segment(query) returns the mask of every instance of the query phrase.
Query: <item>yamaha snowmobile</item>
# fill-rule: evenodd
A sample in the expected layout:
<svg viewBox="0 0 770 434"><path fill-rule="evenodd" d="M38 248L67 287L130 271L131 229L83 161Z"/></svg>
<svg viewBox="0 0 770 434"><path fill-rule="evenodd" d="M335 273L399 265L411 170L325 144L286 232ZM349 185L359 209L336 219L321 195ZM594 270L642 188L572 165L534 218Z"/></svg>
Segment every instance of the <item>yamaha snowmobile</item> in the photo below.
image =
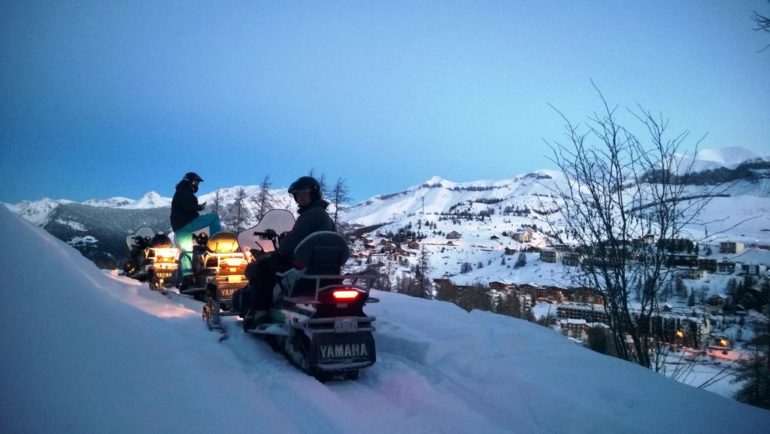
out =
<svg viewBox="0 0 770 434"><path fill-rule="evenodd" d="M127 236L126 241L129 251L129 257L123 267L123 274L141 281L146 281L145 267L149 262L147 255L147 250L150 244L150 240L155 236L155 230L145 226L138 229Z"/></svg>
<svg viewBox="0 0 770 434"><path fill-rule="evenodd" d="M169 237L161 232L157 233L148 227L141 227L133 234L128 236L126 240L129 250L129 259L124 265L124 274L141 281L148 281L151 289L156 290L162 290L164 284L176 270L177 266L176 261L179 251L173 246Z"/></svg>
<svg viewBox="0 0 770 434"><path fill-rule="evenodd" d="M245 254L240 251L236 234L230 232L222 231L210 237L205 229L192 234L193 246L191 262L193 274L191 286L181 290L181 278L177 283L181 294L189 295L199 301L205 301L213 295L221 304L228 305L234 291L243 286L246 280L244 273L247 262Z"/></svg>
<svg viewBox="0 0 770 434"><path fill-rule="evenodd" d="M369 296L369 289L375 280L375 276L341 275L341 269L350 254L346 241L337 232L324 231L311 234L297 246L294 253L299 267L277 275L278 283L274 288L274 303L267 323L254 324L241 306L244 331L266 338L274 347L305 372L321 380L333 377L357 378L361 369L373 365L376 360L373 322L375 318L365 314L362 309L366 303L377 301ZM259 247L272 245L273 249L281 242L278 234L293 226L293 215L285 210L270 210L251 233ZM274 226L269 225L261 222L272 222Z"/></svg>
<svg viewBox="0 0 770 434"><path fill-rule="evenodd" d="M240 250L237 237L234 233L226 232L220 232L206 239L206 249L198 258L198 262L193 266L197 280L205 284L203 291L190 288L196 298L202 293L204 303L202 316L210 330L219 330L223 335L221 339L227 338L228 332L221 320L223 316L238 315L232 308L232 298L236 290L244 286L246 280L244 273L248 262L244 253Z"/></svg>
<svg viewBox="0 0 770 434"><path fill-rule="evenodd" d="M174 247L170 238L165 233L157 233L150 242L147 251L147 257L150 262L146 267L147 278L151 289L163 292L165 287L175 273L178 267L177 261L179 254L179 249Z"/></svg>

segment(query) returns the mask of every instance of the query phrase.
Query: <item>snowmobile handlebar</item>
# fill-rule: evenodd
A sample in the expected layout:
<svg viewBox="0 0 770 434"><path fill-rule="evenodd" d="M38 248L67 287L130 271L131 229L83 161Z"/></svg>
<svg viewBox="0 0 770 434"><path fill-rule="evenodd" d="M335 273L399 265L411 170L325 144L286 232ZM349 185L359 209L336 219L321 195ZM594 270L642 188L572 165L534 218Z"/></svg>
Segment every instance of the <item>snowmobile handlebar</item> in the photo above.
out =
<svg viewBox="0 0 770 434"><path fill-rule="evenodd" d="M267 239L271 239L272 240L278 237L278 235L275 231L271 229L267 229L267 230L259 232L260 231L254 231L253 235L262 237Z"/></svg>

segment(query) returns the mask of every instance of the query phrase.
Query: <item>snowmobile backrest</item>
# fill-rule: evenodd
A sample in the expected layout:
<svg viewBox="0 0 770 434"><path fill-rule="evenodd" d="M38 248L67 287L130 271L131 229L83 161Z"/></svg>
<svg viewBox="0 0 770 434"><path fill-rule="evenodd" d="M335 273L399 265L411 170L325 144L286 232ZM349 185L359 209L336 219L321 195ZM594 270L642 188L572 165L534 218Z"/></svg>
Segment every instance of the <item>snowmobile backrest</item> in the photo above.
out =
<svg viewBox="0 0 770 434"><path fill-rule="evenodd" d="M142 239L151 240L155 236L155 232L151 227L144 226L136 230L133 234L129 235L126 239L129 249L137 247L137 238Z"/></svg>
<svg viewBox="0 0 770 434"><path fill-rule="evenodd" d="M153 237L150 243L151 248L169 248L173 247L171 240L166 234L162 233L158 233Z"/></svg>
<svg viewBox="0 0 770 434"><path fill-rule="evenodd" d="M207 246L210 251L214 253L233 253L237 251L239 246L236 234L228 232L220 232L210 237L208 241Z"/></svg>
<svg viewBox="0 0 770 434"><path fill-rule="evenodd" d="M349 258L350 252L347 244L345 240L340 234L330 231L319 231L308 236L299 243L294 252L296 258L305 268L306 274L339 274L341 268Z"/></svg>

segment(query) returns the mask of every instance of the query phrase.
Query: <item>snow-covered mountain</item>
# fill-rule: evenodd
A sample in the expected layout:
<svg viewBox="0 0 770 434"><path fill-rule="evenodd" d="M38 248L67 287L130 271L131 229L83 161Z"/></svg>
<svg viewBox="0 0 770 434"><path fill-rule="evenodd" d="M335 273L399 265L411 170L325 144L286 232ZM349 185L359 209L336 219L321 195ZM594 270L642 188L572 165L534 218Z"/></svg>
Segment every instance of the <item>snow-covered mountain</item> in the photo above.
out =
<svg viewBox="0 0 770 434"><path fill-rule="evenodd" d="M224 318L232 331L230 339L220 344L200 319L201 303L175 294L169 299L149 290L146 285L99 270L74 249L34 225L0 207L0 237L15 247L0 250L0 290L6 299L19 301L0 305L0 344L4 355L0 361L0 412L6 432L216 432L228 427L251 427L258 432L369 433L544 433L725 433L758 433L770 426L770 412L669 380L641 367L576 346L551 330L516 319L478 311L467 312L449 303L417 299L393 293L375 292L382 302L366 307L376 318L377 364L363 371L357 381L321 383L299 371L262 341L240 331L236 318Z"/></svg>
<svg viewBox="0 0 770 434"><path fill-rule="evenodd" d="M760 156L753 152L741 147L726 147L714 149L705 149L697 152L693 161L691 170L694 172L699 172L721 168L734 169L743 163L761 160L770 160L770 155ZM691 157L683 156L684 161L689 162Z"/></svg>
<svg viewBox="0 0 770 434"><path fill-rule="evenodd" d="M458 183L434 177L421 184L397 193L376 196L345 211L344 216L346 221L366 226L393 221L402 217L422 213L429 214L450 212L460 206L466 205L472 208L483 207L487 205L536 208L540 207L542 200L539 198L551 195L553 182L560 182L563 178L559 172L547 170L542 170L508 179L492 181L477 181Z"/></svg>
<svg viewBox="0 0 770 434"><path fill-rule="evenodd" d="M502 278L511 274L499 256L505 248L520 249L525 247L505 236L526 226L544 227L546 217L555 207L552 201L553 185L564 182L561 173L553 170L539 170L534 172L500 180L483 180L459 183L436 177L400 192L377 196L346 209L340 217L343 222L364 226L384 226L382 230L395 233L411 224L416 227L427 221L438 226L428 233L427 243L442 245L446 243L445 234L454 231L462 233L464 238L457 243L452 253L441 252L433 257L433 278L457 274L462 263L482 264L503 266L503 270L484 270L483 275L467 274L471 281L495 279L494 272L504 271ZM730 196L714 199L703 214L703 226L690 228L697 240L709 236L716 242L718 237L751 243L769 239L770 230L770 158L761 158L739 147L719 150L703 150L698 155L698 165L706 170L687 179L694 193L704 185L719 183L730 185ZM7 207L28 220L44 227L67 242L91 234L96 240L85 254L107 253L105 267L114 262L119 265L121 256L127 253L123 241L127 232L147 223L157 231L169 231L167 216L170 199L151 191L139 200L117 197L105 200L91 200L80 204L65 200L27 201ZM212 210L219 196L219 211L224 223L232 220L231 206L241 191L249 198L243 202L248 215L241 227L255 225L257 205L252 199L258 195L259 185L246 185L220 189L198 196ZM296 206L285 189L271 189L272 207L295 210ZM464 213L477 216L487 215L483 221L456 220L443 221L441 214ZM536 248L545 242L541 239L533 244ZM104 217L109 209L111 217Z"/></svg>

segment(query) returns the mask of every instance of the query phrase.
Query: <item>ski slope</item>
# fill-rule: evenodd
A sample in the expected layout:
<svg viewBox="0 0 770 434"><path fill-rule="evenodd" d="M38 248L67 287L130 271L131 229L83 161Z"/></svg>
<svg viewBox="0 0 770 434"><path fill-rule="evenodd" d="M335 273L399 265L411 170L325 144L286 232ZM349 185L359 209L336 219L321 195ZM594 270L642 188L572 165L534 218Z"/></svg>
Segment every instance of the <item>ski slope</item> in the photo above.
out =
<svg viewBox="0 0 770 434"><path fill-rule="evenodd" d="M597 354L571 343L553 331L522 321L485 312L466 312L448 303L422 300L378 291L382 303L370 305L367 312L377 316L378 363L362 372L358 381L320 383L296 369L259 339L241 332L235 319L227 318L232 337L221 343L200 319L200 303L174 294L170 299L151 291L143 284L99 270L71 247L0 206L0 236L6 247L0 253L2 304L0 315L2 359L0 363L0 406L4 433L72 432L209 432L232 431L290 433L508 433L684 433L763 432L770 423L770 412L671 381L632 364Z"/></svg>

